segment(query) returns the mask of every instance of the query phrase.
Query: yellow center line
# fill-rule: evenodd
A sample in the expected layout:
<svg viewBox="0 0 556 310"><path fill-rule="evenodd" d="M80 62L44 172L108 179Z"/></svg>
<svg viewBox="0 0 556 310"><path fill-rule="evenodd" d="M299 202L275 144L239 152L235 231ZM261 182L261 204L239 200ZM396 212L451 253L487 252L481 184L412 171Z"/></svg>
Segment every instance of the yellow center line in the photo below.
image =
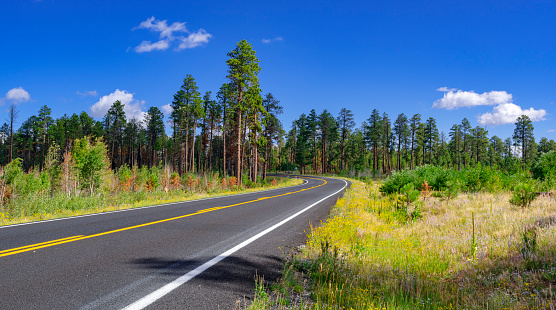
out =
<svg viewBox="0 0 556 310"><path fill-rule="evenodd" d="M0 254L10 252L25 249L29 249L27 248L34 247L44 245L48 245L54 243L65 240L77 238L82 236L83 235L79 235L77 236L69 237L45 242L19 247L6 250L0 251ZM0 257L3 256L7 256L5 255L0 255Z"/></svg>
<svg viewBox="0 0 556 310"><path fill-rule="evenodd" d="M325 179L311 178L322 181L325 183L308 188L296 191L278 195L265 197L230 205L218 207L213 207L197 211L197 212L166 219L155 221L127 227L86 236L80 235L59 239L49 241L25 246L4 250L0 251L0 257L8 256L16 254L53 246L72 242L106 235L152 225L167 222L192 216L237 206L259 201L293 194L298 193L319 187L328 183Z"/></svg>

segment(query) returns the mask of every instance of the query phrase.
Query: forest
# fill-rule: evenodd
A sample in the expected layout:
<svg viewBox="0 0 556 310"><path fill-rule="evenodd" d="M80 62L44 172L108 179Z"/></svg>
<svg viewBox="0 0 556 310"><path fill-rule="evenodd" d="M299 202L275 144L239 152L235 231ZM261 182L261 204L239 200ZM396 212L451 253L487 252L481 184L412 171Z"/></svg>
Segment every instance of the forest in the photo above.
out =
<svg viewBox="0 0 556 310"><path fill-rule="evenodd" d="M182 177L187 174L233 176L238 184L253 183L266 179L267 171L292 171L300 173L382 177L390 175L394 172L429 165L460 170L480 166L510 174L522 171L535 171L535 165L543 155L556 150L556 142L543 137L536 142L532 120L526 114L517 119L513 135L504 139L497 136L489 137L487 129L479 126L473 128L467 118L451 127L447 133L438 129L434 118L416 114L411 117L401 113L394 119L376 109L371 110L369 118L357 128L352 111L342 108L336 116L325 110L319 113L313 109L293 122L287 133L279 118L284 109L272 93L262 94L258 77L260 71L259 60L250 43L243 39L227 56L227 81L214 94L210 91L200 92L194 76L187 74L181 86L173 96L169 121L170 132L166 132L163 112L155 106L148 108L143 120L126 117L123 104L119 101L114 102L102 120L95 120L86 111L53 119L51 109L45 105L34 115L19 123L17 105L11 104L6 121L0 128L0 168L12 163L27 173L39 174L58 169L68 172L71 165L79 176L75 186L78 191L92 193L99 187L101 170L120 171L155 168ZM51 187L61 183L50 180ZM53 179L52 172L44 177ZM9 177L3 177L4 183L8 182Z"/></svg>

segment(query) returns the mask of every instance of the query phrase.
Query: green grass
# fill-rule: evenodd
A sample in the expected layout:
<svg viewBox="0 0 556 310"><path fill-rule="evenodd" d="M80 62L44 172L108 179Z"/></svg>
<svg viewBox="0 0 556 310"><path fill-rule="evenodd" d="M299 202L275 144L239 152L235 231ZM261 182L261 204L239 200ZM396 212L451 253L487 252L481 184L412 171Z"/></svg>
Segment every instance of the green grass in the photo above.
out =
<svg viewBox="0 0 556 310"><path fill-rule="evenodd" d="M77 194L68 196L62 193L57 193L51 197L47 191L34 191L11 199L6 203L0 206L0 226L21 223L95 213L169 203L206 198L209 197L222 196L297 185L302 183L301 179L276 178L277 182L276 186L270 183L249 188L235 186L233 189L226 188L222 189L220 185L216 183L209 187L191 188L187 190L165 190L161 188L149 191L142 188L136 191L124 190L117 190L117 185L112 189L105 189L91 195Z"/></svg>
<svg viewBox="0 0 556 310"><path fill-rule="evenodd" d="M554 309L556 305L556 201L551 197L539 197L526 209L509 204L511 193L500 191L496 194L482 193L465 193L449 199L430 197L404 209L395 196L381 196L377 184L352 180L352 186L332 211L331 218L321 226L311 231L305 249L299 253L290 253L285 264L311 277L312 309ZM288 283L292 278L286 268L283 279L272 289L279 292L295 284ZM421 218L415 218L410 215L420 205Z"/></svg>

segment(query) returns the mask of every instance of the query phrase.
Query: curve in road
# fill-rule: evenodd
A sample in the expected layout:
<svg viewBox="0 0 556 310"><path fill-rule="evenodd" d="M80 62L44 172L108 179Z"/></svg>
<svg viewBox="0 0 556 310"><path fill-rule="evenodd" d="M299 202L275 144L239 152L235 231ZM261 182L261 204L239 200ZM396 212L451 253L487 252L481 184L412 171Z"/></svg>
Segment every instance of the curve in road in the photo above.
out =
<svg viewBox="0 0 556 310"><path fill-rule="evenodd" d="M142 309L150 305L154 308L230 308L234 300L251 293L254 272L276 274L276 270L268 270L270 265L279 268L280 256L275 252L278 246L285 246L299 238L309 223L324 219L337 197L345 188L347 182L333 179L305 177L306 183L297 187L194 201L109 213L22 225L0 227L0 308L5 309L76 309L119 309L126 306L130 309Z"/></svg>

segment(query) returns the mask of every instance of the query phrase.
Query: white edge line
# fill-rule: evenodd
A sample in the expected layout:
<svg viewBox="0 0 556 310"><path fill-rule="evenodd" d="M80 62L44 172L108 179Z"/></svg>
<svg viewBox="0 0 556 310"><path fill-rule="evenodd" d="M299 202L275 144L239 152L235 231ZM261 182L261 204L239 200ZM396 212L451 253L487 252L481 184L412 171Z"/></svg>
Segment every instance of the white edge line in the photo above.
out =
<svg viewBox="0 0 556 310"><path fill-rule="evenodd" d="M288 188L292 188L304 185L309 182L303 179L304 183L297 185L289 187L278 188L265 190L261 191L244 193L232 195L225 195L214 197L203 198L194 200L187 200L164 204L155 205L117 210L87 214L60 218L38 221L23 223L0 226L0 229L21 226L44 223L81 218L100 215L106 215L115 213L126 212L165 206L184 203L196 202L200 201L232 197L265 192L278 190Z"/></svg>
<svg viewBox="0 0 556 310"><path fill-rule="evenodd" d="M176 279L124 308L121 310L139 310L145 308L174 290L183 284L187 282L216 264L244 247L272 231L310 209L321 202L337 194L346 188L347 183L344 179L345 184L342 188L334 193L323 198L298 212L276 224L259 233L217 256L198 267L192 270Z"/></svg>

